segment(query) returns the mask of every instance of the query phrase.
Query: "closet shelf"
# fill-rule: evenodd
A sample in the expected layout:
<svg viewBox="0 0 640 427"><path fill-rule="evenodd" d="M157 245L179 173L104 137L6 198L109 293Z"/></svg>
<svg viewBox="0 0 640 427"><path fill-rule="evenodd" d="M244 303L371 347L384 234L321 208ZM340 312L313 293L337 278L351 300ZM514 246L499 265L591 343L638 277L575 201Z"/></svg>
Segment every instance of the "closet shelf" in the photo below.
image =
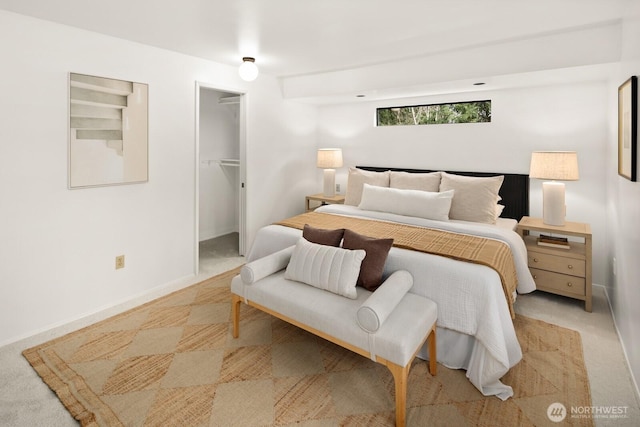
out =
<svg viewBox="0 0 640 427"><path fill-rule="evenodd" d="M239 159L204 159L206 160L201 160L201 164L204 165L210 166L212 163L216 163L220 165L220 166L239 167L240 163Z"/></svg>
<svg viewBox="0 0 640 427"><path fill-rule="evenodd" d="M222 159L218 160L219 165L222 166L240 167L240 163L239 159Z"/></svg>

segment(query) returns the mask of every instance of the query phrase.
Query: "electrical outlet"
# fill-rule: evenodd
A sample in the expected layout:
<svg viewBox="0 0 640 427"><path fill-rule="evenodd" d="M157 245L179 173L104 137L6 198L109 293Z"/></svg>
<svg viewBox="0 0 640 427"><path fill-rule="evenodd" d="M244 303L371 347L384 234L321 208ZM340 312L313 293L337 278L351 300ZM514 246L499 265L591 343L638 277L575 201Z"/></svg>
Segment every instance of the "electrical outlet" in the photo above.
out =
<svg viewBox="0 0 640 427"><path fill-rule="evenodd" d="M336 184L336 193L340 193L340 184L338 184L340 183Z"/></svg>
<svg viewBox="0 0 640 427"><path fill-rule="evenodd" d="M121 269L125 267L125 256L123 255L119 255L121 256L116 256L115 261L115 269Z"/></svg>

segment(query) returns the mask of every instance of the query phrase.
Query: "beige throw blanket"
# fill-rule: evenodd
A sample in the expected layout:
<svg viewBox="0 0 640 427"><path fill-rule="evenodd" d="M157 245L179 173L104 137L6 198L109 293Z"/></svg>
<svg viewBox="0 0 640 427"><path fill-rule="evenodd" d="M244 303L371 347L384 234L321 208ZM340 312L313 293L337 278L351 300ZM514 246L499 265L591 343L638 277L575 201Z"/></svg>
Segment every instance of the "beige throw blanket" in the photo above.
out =
<svg viewBox="0 0 640 427"><path fill-rule="evenodd" d="M516 318L513 306L513 296L517 286L517 275L512 253L509 247L505 242L476 236L426 228L403 224L314 212L309 212L275 223L279 225L301 229L307 224L313 227L326 229L347 228L364 235L375 238L393 238L396 247L428 253L483 265L493 268L500 276L505 297L507 301L512 318Z"/></svg>

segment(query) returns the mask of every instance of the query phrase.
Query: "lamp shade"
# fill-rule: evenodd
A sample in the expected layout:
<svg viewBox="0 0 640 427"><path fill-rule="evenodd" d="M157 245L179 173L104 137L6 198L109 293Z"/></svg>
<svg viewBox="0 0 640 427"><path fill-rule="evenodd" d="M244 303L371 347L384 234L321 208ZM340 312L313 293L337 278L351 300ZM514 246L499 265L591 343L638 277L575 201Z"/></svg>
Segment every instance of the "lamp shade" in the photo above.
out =
<svg viewBox="0 0 640 427"><path fill-rule="evenodd" d="M537 151L532 153L529 174L530 178L566 181L579 180L579 175L577 153L572 151Z"/></svg>
<svg viewBox="0 0 640 427"><path fill-rule="evenodd" d="M342 167L343 163L342 150L338 148L324 148L318 149L317 156L317 167L325 169L332 169Z"/></svg>
<svg viewBox="0 0 640 427"><path fill-rule="evenodd" d="M252 81L256 79L258 75L258 69L255 63L255 59L251 57L242 57L243 61L239 69L239 74L242 79L246 81Z"/></svg>

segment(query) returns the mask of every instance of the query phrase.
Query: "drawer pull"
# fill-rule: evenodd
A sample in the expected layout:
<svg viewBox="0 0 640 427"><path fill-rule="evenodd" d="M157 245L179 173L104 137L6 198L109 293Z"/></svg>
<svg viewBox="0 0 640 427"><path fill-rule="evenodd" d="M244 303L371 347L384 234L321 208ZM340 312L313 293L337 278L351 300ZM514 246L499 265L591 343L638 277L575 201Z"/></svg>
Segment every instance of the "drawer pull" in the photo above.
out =
<svg viewBox="0 0 640 427"><path fill-rule="evenodd" d="M572 265L568 265L568 269L571 269L569 270L573 269L573 266Z"/></svg>
<svg viewBox="0 0 640 427"><path fill-rule="evenodd" d="M534 280L537 279L537 275L533 275Z"/></svg>
<svg viewBox="0 0 640 427"><path fill-rule="evenodd" d="M534 258L533 261L537 263L538 262L539 262L538 258Z"/></svg>
<svg viewBox="0 0 640 427"><path fill-rule="evenodd" d="M572 287L572 282L568 282L567 285L568 287Z"/></svg>

